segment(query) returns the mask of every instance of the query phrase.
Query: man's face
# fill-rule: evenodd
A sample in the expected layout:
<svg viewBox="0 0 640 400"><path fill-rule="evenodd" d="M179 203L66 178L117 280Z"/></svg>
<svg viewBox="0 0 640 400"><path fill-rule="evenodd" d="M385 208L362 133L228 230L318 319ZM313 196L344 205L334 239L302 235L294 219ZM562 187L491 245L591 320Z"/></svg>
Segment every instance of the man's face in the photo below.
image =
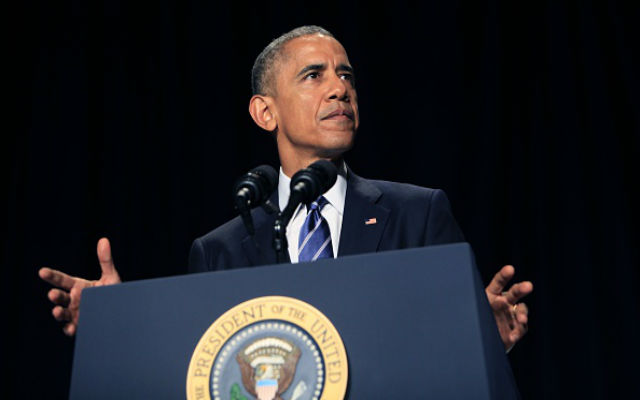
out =
<svg viewBox="0 0 640 400"><path fill-rule="evenodd" d="M297 38L287 43L284 50L284 56L276 67L275 72L276 89L273 99L278 131L278 146L280 152L288 152L291 156L299 158L313 157L328 158L336 158L349 149L352 145L359 122L356 91L354 85L353 71L344 48L338 41L330 37L317 34Z"/></svg>

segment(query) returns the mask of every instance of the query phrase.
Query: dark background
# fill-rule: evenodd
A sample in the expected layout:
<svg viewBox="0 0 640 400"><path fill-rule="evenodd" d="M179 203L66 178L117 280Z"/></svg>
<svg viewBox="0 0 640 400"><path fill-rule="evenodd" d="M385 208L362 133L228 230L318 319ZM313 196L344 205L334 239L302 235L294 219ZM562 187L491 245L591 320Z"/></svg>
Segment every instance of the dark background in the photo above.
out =
<svg viewBox="0 0 640 400"><path fill-rule="evenodd" d="M349 166L363 176L445 189L464 233L476 252L479 267L486 283L502 264L514 263L518 280L533 280L536 289L529 299L531 332L509 355L523 398L620 398L639 394L637 379L640 331L638 322L639 210L638 179L640 83L637 41L638 7L629 3L581 1L511 2L394 2L376 7L371 2L265 3L259 7L243 2L151 1L63 2L20 2L7 11L9 51L5 83L16 90L4 111L8 117L2 136L2 170L9 193L4 196L2 259L6 298L4 331L13 335L3 346L4 391L30 397L66 398L68 392L73 345L50 315L46 285L36 277L39 266L52 266L90 279L100 276L94 246L102 235L111 238L115 261L125 281L185 273L191 241L234 216L229 193L234 180L249 169L265 162L278 166L275 148L270 138L253 125L248 112L250 68L256 55L272 38L301 24L319 24L333 32L346 48L356 71L362 123L356 146L347 156Z"/></svg>

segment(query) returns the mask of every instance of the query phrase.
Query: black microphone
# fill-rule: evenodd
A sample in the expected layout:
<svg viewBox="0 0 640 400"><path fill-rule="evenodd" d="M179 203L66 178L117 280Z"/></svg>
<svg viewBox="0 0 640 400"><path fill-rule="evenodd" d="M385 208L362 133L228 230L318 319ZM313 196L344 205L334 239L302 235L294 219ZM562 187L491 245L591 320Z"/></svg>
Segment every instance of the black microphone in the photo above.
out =
<svg viewBox="0 0 640 400"><path fill-rule="evenodd" d="M274 168L268 165L262 165L253 169L239 179L234 186L233 190L235 205L241 216L244 224L249 234L252 235L255 233L251 216L250 209L258 206L266 202L273 191L277 187L278 174Z"/></svg>
<svg viewBox="0 0 640 400"><path fill-rule="evenodd" d="M294 174L291 180L290 189L290 197L286 208L282 213L286 224L300 203L310 204L327 191L335 184L338 173L337 169L332 162L325 160L320 160L315 162L308 167L301 170Z"/></svg>

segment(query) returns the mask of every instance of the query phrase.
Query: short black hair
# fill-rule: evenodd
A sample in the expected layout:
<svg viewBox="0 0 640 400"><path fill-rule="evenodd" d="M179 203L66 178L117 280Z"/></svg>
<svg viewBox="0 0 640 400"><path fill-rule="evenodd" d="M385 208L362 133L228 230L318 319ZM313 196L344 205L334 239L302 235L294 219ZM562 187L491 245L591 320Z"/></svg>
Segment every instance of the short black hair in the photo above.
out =
<svg viewBox="0 0 640 400"><path fill-rule="evenodd" d="M274 90L273 74L276 63L283 54L284 45L290 41L299 37L316 34L320 34L334 38L330 32L320 26L308 25L296 28L284 34L273 40L265 47L255 60L252 70L251 82L253 94L266 95L272 94L271 91Z"/></svg>

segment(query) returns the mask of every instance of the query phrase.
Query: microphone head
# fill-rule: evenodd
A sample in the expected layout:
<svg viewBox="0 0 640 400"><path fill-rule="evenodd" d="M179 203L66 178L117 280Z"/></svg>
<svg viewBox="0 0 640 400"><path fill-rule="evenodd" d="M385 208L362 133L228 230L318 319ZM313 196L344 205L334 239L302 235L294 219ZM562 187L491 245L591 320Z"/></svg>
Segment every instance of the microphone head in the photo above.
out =
<svg viewBox="0 0 640 400"><path fill-rule="evenodd" d="M325 160L320 160L315 162L308 167L317 173L320 178L321 187L318 196L322 195L332 187L335 183L337 179L338 171L334 164L332 162Z"/></svg>
<svg viewBox="0 0 640 400"><path fill-rule="evenodd" d="M278 180L278 174L272 166L268 165L261 165L251 170L249 174L254 174L259 177L258 180L260 181L261 189L260 203L261 203L267 200L272 192L276 189Z"/></svg>
<svg viewBox="0 0 640 400"><path fill-rule="evenodd" d="M268 165L262 165L253 169L239 179L236 183L233 191L236 202L240 201L241 203L247 201L250 207L254 207L259 205L266 201L277 186L278 174L274 168Z"/></svg>
<svg viewBox="0 0 640 400"><path fill-rule="evenodd" d="M311 203L328 190L335 184L337 177L337 169L334 164L326 160L320 160L315 162L308 167L297 172L291 179L291 191L300 193L302 202L307 203Z"/></svg>

